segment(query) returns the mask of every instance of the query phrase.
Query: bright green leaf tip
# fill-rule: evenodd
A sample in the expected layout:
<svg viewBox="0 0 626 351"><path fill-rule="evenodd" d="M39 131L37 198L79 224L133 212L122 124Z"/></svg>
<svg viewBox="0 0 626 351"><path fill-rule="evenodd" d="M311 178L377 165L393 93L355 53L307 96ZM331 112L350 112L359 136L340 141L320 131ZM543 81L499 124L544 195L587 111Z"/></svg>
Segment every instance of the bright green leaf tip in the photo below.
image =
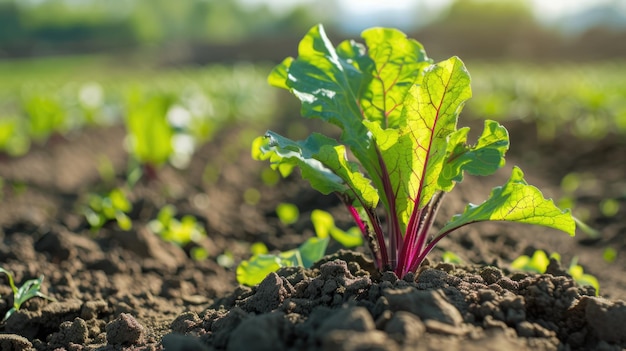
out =
<svg viewBox="0 0 626 351"><path fill-rule="evenodd" d="M524 179L522 170L516 166L512 171L509 181L504 185L493 189L488 200L480 205L469 205L463 214L457 215L445 226L441 229L440 233L446 232L470 223L485 221L507 221L539 225L561 230L567 233L571 236L575 236L576 223L569 210L560 210L551 199L545 199L539 189L528 184Z"/></svg>

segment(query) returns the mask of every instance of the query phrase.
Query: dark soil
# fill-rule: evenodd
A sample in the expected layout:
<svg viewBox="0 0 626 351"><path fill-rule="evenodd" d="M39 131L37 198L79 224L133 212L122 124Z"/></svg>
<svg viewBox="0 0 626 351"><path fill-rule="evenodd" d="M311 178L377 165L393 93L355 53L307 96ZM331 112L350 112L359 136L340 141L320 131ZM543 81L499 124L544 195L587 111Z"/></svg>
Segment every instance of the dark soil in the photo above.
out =
<svg viewBox="0 0 626 351"><path fill-rule="evenodd" d="M588 223L601 232L597 239L580 232L574 239L556 231L533 226L498 224L471 225L443 240L417 274L398 279L393 273L376 273L365 249L355 252L337 251L311 269L287 268L267 277L257 288L237 286L235 268L218 265L216 257L230 251L237 262L248 257L250 244L259 240L275 251L293 248L313 234L308 214L318 208L331 211L344 228L352 225L336 198L317 194L295 174L273 186L264 186L258 173L268 165L249 159L249 145L235 146L240 128L231 128L198 151L187 171L163 167L155 180L141 182L131 190L133 230L124 232L112 222L93 234L77 208L87 193L104 188L97 171L99 155L105 154L117 169L120 185L128 159L123 148L124 130L118 127L84 131L79 134L53 140L18 159L0 158L0 176L5 180L0 203L0 266L14 272L17 284L44 274L43 292L59 300L31 299L0 327L0 350L9 350L504 350L620 350L626 348L626 257L623 253L626 248L626 145L616 136L593 142L565 138L549 142L537 141L532 125L507 124L513 142L506 168L485 180L469 177L449 195L439 216L440 224L469 202L483 202L492 187L504 183L513 164L521 165L529 182L538 186L547 196L560 197L559 181L566 173L574 171L591 175L575 194L578 208L589 212ZM147 224L164 204L175 204L179 215L192 214L207 228L208 238L199 244L209 251L209 259L198 261L189 258L189 247L182 248L163 241L147 229ZM560 253L565 266L575 255L585 271L600 279L600 297L596 297L592 288L578 286L555 261L544 275L513 272L508 269L510 262L521 254L531 254L537 249ZM300 208L302 218L293 226L283 226L273 212L278 202L292 202ZM0 275L0 317L12 306L12 295L5 275ZM616 216L605 217L597 207L604 198L617 198L621 207ZM262 200L256 205L245 204L243 192L251 187L260 190ZM441 263L440 254L449 249L465 260L463 265ZM617 259L609 264L601 256L607 246L618 251ZM207 164L218 170L215 177L207 176Z"/></svg>

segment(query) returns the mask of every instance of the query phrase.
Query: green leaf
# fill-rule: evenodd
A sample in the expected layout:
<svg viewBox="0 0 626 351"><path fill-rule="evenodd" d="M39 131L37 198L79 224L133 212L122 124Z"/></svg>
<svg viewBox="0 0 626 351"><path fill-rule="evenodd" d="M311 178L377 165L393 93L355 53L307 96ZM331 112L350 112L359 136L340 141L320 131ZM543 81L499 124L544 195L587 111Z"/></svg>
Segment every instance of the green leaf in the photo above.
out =
<svg viewBox="0 0 626 351"><path fill-rule="evenodd" d="M311 216L311 220L317 237L322 238L327 238L330 234L331 229L335 227L335 223L333 218L331 214L325 211L316 209L312 211Z"/></svg>
<svg viewBox="0 0 626 351"><path fill-rule="evenodd" d="M443 262L457 264L462 264L463 262L463 260L457 255L453 252L449 251L444 251L443 255L442 253L442 258Z"/></svg>
<svg viewBox="0 0 626 351"><path fill-rule="evenodd" d="M324 194L329 194L335 192L348 195L352 199L358 197L363 200L367 206L375 207L378 202L378 193L371 185L369 180L361 173L357 164L347 160L345 147L334 140L318 133L311 134L305 141L296 142L272 132L268 131L262 144L255 141L259 147L259 151L252 154L256 159L265 160L269 159L273 167L283 164L298 165L302 172L302 177L310 182L312 187Z"/></svg>
<svg viewBox="0 0 626 351"><path fill-rule="evenodd" d="M362 245L363 241L362 235L358 228L354 227L347 231L344 231L336 227L334 220L331 214L325 211L315 209L311 212L311 218L317 237L323 239L331 236L344 247L354 247Z"/></svg>
<svg viewBox="0 0 626 351"><path fill-rule="evenodd" d="M293 204L287 203L279 203L276 208L276 212L280 221L285 225L289 225L294 223L298 220L299 216L299 211L297 206Z"/></svg>
<svg viewBox="0 0 626 351"><path fill-rule="evenodd" d="M523 172L518 167L514 167L510 178L504 186L494 188L488 200L479 205L468 205L463 213L455 216L440 230L439 235L448 232L470 223L485 221L507 221L539 225L559 229L574 237L576 224L569 210L562 210L555 206L551 199L545 199L540 191L535 187L527 184L523 177Z"/></svg>
<svg viewBox="0 0 626 351"><path fill-rule="evenodd" d="M584 286L588 285L592 286L595 290L596 297L598 296L600 287L597 278L594 276L589 274L585 274L582 266L576 264L576 259L574 259L573 264L569 267L568 272L576 282L580 285Z"/></svg>
<svg viewBox="0 0 626 351"><path fill-rule="evenodd" d="M384 195L391 195L395 197L396 212L399 219L402 231L404 231L415 205L420 209L426 206L438 188L437 182L445 161L448 136L455 131L459 112L465 101L471 97L470 80L469 75L460 59L454 57L438 64L429 66L425 71L421 86L413 85L406 97L401 121L403 123L397 131L371 128L374 138L381 147L381 153L389 174L392 189L398 189L390 194L386 191ZM386 202L394 199L386 199Z"/></svg>
<svg viewBox="0 0 626 351"><path fill-rule="evenodd" d="M455 183L463 181L463 171L467 171L470 175L476 175L485 176L490 175L505 164L504 156L509 146L509 139L508 132L504 127L493 121L486 120L483 132L475 146L467 146L467 136L469 128L462 128L451 134L449 137L446 154L446 161L444 165L438 181L438 185L440 189L447 192L451 191Z"/></svg>
<svg viewBox="0 0 626 351"><path fill-rule="evenodd" d="M266 245L262 242L256 242L251 245L250 250L251 251L253 255L263 254L267 254L269 251Z"/></svg>
<svg viewBox="0 0 626 351"><path fill-rule="evenodd" d="M523 255L517 258L511 263L511 267L514 269L520 270L528 272L535 272L541 274L545 272L548 266L550 261L545 251L541 250L536 250L533 254L532 258L525 255Z"/></svg>
<svg viewBox="0 0 626 351"><path fill-rule="evenodd" d="M116 211L115 216L116 221L119 227L124 231L128 231L132 229L132 221L124 212L120 211Z"/></svg>
<svg viewBox="0 0 626 351"><path fill-rule="evenodd" d="M112 207L123 212L128 212L132 210L132 205L126 196L122 189L116 188L111 191L108 196L110 199Z"/></svg>
<svg viewBox="0 0 626 351"><path fill-rule="evenodd" d="M607 247L603 252L602 256L605 262L612 263L616 260L617 256L617 252L614 248L610 247Z"/></svg>
<svg viewBox="0 0 626 351"><path fill-rule="evenodd" d="M368 120L377 122L383 129L390 128L397 128L400 124L403 103L410 88L421 81L423 70L432 62L426 56L423 46L418 42L412 39L408 39L405 34L398 30L378 27L366 30L361 34L368 48L368 55L375 63L372 79L360 99L363 113Z"/></svg>
<svg viewBox="0 0 626 351"><path fill-rule="evenodd" d="M165 96L155 96L147 98L142 98L136 91L130 98L126 119L126 126L129 133L131 152L141 163L159 166L167 161L174 151L172 141L174 133L173 129L167 120L166 112L171 102L169 98Z"/></svg>
<svg viewBox="0 0 626 351"><path fill-rule="evenodd" d="M27 280L18 288L14 282L12 273L0 267L0 273L5 273L9 280L9 284L13 293L13 307L7 311L2 321L4 322L20 309L21 305L28 300L34 297L38 297L53 301L57 301L57 300L41 292L41 287L44 277L43 275L36 279Z"/></svg>
<svg viewBox="0 0 626 351"><path fill-rule="evenodd" d="M357 227L353 227L345 231L335 227L331 229L330 234L335 241L339 242L343 246L347 248L351 248L361 246L363 243L363 235Z"/></svg>
<svg viewBox="0 0 626 351"><path fill-rule="evenodd" d="M274 255L261 254L253 256L250 260L247 261L243 260L236 270L237 281L241 284L253 286L261 282L268 274L277 270L282 267L280 258Z"/></svg>
<svg viewBox="0 0 626 351"><path fill-rule="evenodd" d="M304 266L303 261L300 250L298 248L287 251L281 252L276 256L280 259L280 267L291 266Z"/></svg>
<svg viewBox="0 0 626 351"><path fill-rule="evenodd" d="M349 146L356 156L362 162L369 159L371 142L366 129L361 122L362 116L359 101L360 92L371 78L370 74L364 74L361 69L371 69L372 65L371 60L367 57L363 46L351 41L342 43L338 54L326 35L323 26L319 25L312 28L300 42L296 59L287 58L271 72L268 81L275 86L289 89L302 103L301 114L307 118L320 118L341 128L342 132L341 140Z"/></svg>
<svg viewBox="0 0 626 351"><path fill-rule="evenodd" d="M312 237L307 239L303 244L299 246L298 250L300 254L302 261L302 265L306 268L310 267L317 261L323 257L325 253L329 242L329 238L324 238Z"/></svg>
<svg viewBox="0 0 626 351"><path fill-rule="evenodd" d="M9 271L1 267L0 268L0 273L2 273L6 274L9 281L9 284L13 293L17 295L18 289L15 284L14 281L12 272Z"/></svg>
<svg viewBox="0 0 626 351"><path fill-rule="evenodd" d="M292 57L288 57L273 69L268 77L268 83L273 86L289 90L289 87L287 83L289 78L288 75L288 70L292 63L294 59Z"/></svg>

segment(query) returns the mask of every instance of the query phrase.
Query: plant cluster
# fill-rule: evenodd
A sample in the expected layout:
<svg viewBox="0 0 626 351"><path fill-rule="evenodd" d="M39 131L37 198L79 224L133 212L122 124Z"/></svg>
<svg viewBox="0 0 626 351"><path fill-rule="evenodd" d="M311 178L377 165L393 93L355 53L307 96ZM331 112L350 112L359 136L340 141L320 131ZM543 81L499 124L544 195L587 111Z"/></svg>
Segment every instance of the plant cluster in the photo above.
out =
<svg viewBox="0 0 626 351"><path fill-rule="evenodd" d="M282 165L299 166L303 178L309 181L312 187L324 194L336 193L344 203L368 245L380 270L393 270L399 277L415 271L438 242L452 232L469 224L484 221L507 221L540 225L562 230L574 236L575 223L569 211L559 209L536 188L526 183L520 168L514 166L509 180L502 186L494 188L486 201L479 205L468 204L464 212L453 217L431 237L431 228L445 196L466 173L479 176L491 175L505 164L504 157L509 145L508 131L495 121L485 120L484 129L475 144L468 144L468 127L457 129L458 116L466 100L471 97L470 76L462 61L456 57L437 63L428 58L421 44L395 29L373 28L362 33L365 45L348 39L334 48L321 25L310 29L300 43L297 58L287 58L273 70L269 77L270 84L288 90L302 102L301 114L306 118L317 118L335 125L342 130L339 140L314 132L306 140L294 141L271 131L253 141L253 158L269 161L278 170ZM384 210L384 221L379 214L379 205Z"/></svg>

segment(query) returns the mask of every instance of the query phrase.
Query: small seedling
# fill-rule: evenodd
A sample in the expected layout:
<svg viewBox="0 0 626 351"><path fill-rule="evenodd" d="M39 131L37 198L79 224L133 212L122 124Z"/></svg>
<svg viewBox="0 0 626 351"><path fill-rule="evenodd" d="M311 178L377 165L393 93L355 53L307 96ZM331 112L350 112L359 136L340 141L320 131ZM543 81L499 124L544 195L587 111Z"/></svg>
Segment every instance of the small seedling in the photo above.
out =
<svg viewBox="0 0 626 351"><path fill-rule="evenodd" d="M163 240L174 243L182 247L186 246L190 243L194 243L199 242L202 238L206 237L206 232L202 225L197 220L193 215L184 215L180 220L175 217L176 213L176 208L170 204L162 208L159 212L156 219L150 221L148 225L152 232L160 236ZM204 254L198 251L196 257L200 257Z"/></svg>
<svg viewBox="0 0 626 351"><path fill-rule="evenodd" d="M550 257L560 262L561 259L559 253L552 253L549 257L544 250L536 250L531 257L524 255L517 258L510 264L513 269L529 272L533 272L541 274L545 273L550 262ZM577 264L577 257L574 257L570 263L567 273L580 285L589 285L593 287L598 295L600 287L597 278L592 275L584 273L583 267Z"/></svg>
<svg viewBox="0 0 626 351"><path fill-rule="evenodd" d="M287 203L279 203L276 208L276 213L281 223L285 225L289 225L293 224L298 221L299 216L299 212L298 207L293 204Z"/></svg>
<svg viewBox="0 0 626 351"><path fill-rule="evenodd" d="M91 231L96 231L101 228L104 224L110 221L115 220L121 230L127 231L132 229L132 221L127 215L132 209L132 205L121 188L116 188L103 195L95 194L89 194L88 205L83 208L83 213L91 227Z"/></svg>
<svg viewBox="0 0 626 351"><path fill-rule="evenodd" d="M174 130L166 118L166 114L173 101L172 97L164 95L158 95L147 97L142 96L141 91L135 90L129 94L127 112L125 121L128 134L127 146L132 157L141 164L142 174L150 180L157 178L157 171L174 153L173 140L174 134Z"/></svg>
<svg viewBox="0 0 626 351"><path fill-rule="evenodd" d="M611 263L615 261L617 257L617 252L614 248L610 247L607 247L603 252L603 258L607 263Z"/></svg>
<svg viewBox="0 0 626 351"><path fill-rule="evenodd" d="M462 264L463 262L463 260L457 255L453 252L449 251L445 251L442 255L442 258L443 262L447 263L458 264Z"/></svg>
<svg viewBox="0 0 626 351"><path fill-rule="evenodd" d="M45 294L40 291L44 276L42 275L38 278L25 281L19 288L15 285L12 272L0 267L0 273L3 273L7 275L11 289L13 293L13 307L7 311L1 322L4 322L20 309L21 305L28 300L34 297L38 297L46 299L50 301L56 302L57 300Z"/></svg>
<svg viewBox="0 0 626 351"><path fill-rule="evenodd" d="M362 244L362 239L357 227L353 227L346 232L336 227L331 215L324 211L318 210L314 210L311 215L311 219L316 233L316 236L310 238L297 248L276 254L268 254L267 247L261 243L255 243L252 247L253 256L248 261L244 260L237 268L237 279L240 284L252 286L261 282L268 274L277 270L282 267L291 266L302 266L307 268L324 256L331 237L346 247L354 247Z"/></svg>
<svg viewBox="0 0 626 351"><path fill-rule="evenodd" d="M365 45L348 39L334 48L320 24L310 30L300 43L297 58L287 58L272 71L268 79L270 84L290 91L301 101L303 117L318 118L337 126L343 131L338 140L315 132L304 141L294 141L271 131L253 141L253 158L260 160L269 160L276 170L285 165L298 166L304 179L308 180L312 187L324 194L335 193L342 200L367 242L379 270L393 270L400 277L416 270L439 241L452 232L472 223L487 221L506 221L540 225L561 230L573 236L576 225L569 210L560 210L536 188L526 183L521 168L513 167L511 176L505 185L493 189L489 198L480 205L469 204L463 213L454 216L431 237L430 232L445 194L464 178L464 172L478 176L491 175L505 164L504 156L509 146L508 131L496 122L487 120L476 144L467 144L469 127L457 129L458 116L466 100L471 97L470 76L462 61L457 56L435 64L427 56L421 44L395 29L373 28L362 32ZM380 204L384 209L385 221L380 220L377 208Z"/></svg>

